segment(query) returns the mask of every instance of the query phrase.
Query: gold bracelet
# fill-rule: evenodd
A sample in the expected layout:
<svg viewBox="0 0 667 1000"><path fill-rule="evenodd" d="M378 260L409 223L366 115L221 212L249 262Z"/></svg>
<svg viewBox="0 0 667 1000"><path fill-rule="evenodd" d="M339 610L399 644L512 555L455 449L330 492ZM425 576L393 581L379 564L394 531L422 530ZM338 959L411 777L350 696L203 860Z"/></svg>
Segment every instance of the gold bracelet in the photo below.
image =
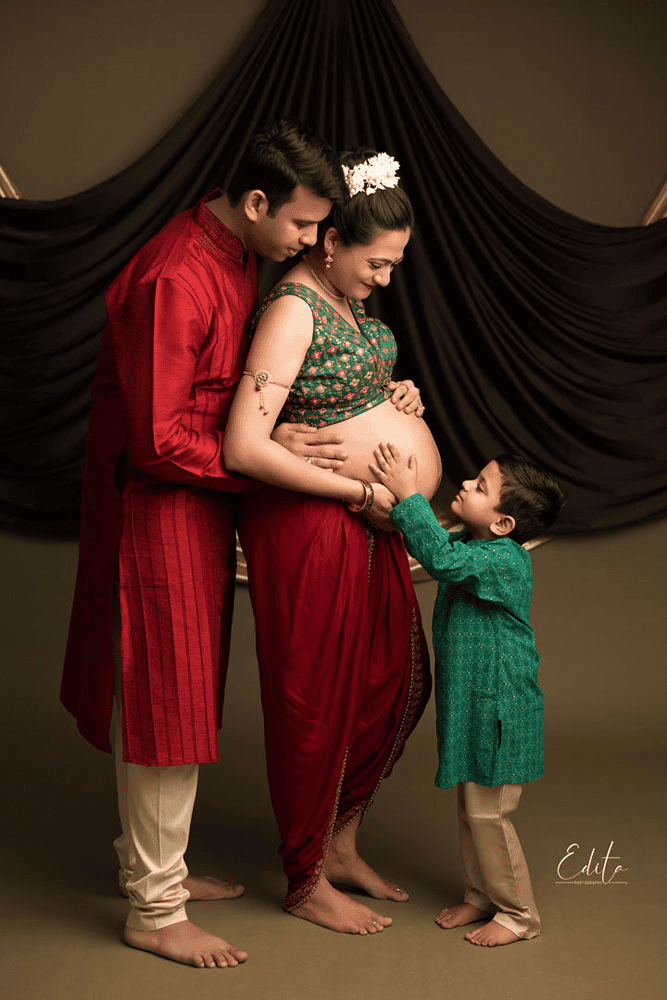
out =
<svg viewBox="0 0 667 1000"><path fill-rule="evenodd" d="M348 509L352 512L357 513L361 513L371 509L374 502L374 493L372 484L365 480L358 480L362 485L364 489L364 499L359 506L348 504Z"/></svg>

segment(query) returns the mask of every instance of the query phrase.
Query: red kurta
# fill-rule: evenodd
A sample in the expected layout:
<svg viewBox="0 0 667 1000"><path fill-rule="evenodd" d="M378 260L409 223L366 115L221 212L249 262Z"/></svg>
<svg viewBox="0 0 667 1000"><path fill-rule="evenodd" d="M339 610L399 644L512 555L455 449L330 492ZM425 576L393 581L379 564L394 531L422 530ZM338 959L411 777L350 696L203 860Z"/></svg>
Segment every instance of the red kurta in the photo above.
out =
<svg viewBox="0 0 667 1000"><path fill-rule="evenodd" d="M235 572L234 494L256 488L250 480L226 472L222 458L222 434L248 348L248 325L258 303L255 259L204 204L221 193L215 191L200 204L179 216L148 242L119 275L107 295L107 322L102 338L86 447L79 565L61 694L63 703L76 718L81 732L93 745L111 752L108 733L114 690L112 623L114 582L118 573L122 626L124 757L131 762L148 765L203 763L217 759L216 735L221 719Z"/></svg>

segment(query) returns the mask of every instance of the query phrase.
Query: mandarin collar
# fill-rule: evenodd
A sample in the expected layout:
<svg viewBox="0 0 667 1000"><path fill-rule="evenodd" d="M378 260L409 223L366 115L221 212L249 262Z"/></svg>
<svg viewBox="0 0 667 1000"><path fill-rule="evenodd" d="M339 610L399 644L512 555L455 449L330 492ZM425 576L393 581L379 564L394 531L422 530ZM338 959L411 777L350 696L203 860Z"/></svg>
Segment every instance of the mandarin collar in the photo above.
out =
<svg viewBox="0 0 667 1000"><path fill-rule="evenodd" d="M194 221L202 227L215 246L234 261L247 265L248 253L241 242L206 205L207 202L220 197L223 193L221 189L215 189L204 197L196 206L194 214Z"/></svg>

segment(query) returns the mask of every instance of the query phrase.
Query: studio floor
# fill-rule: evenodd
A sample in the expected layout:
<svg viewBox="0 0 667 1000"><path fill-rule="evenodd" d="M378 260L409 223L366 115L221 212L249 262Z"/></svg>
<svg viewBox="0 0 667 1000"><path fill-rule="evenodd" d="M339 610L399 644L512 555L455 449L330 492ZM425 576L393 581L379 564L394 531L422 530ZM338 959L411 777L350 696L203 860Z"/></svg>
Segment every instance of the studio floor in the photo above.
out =
<svg viewBox="0 0 667 1000"><path fill-rule="evenodd" d="M266 788L251 612L246 589L239 585L220 764L202 768L188 860L192 872L234 877L246 884L246 896L233 902L190 904L190 918L250 952L248 963L233 970L195 970L128 948L120 940L127 903L116 893L112 838L117 833L111 759L85 745L56 698L76 561L76 545L2 537L7 624L3 740L4 816L0 831L5 861L0 875L3 927L0 943L2 994L9 1000L167 1000L172 997L295 1000L457 1000L487 993L501 1000L626 1000L663 995L667 961L660 931L665 883L665 581L667 522L617 532L556 540L532 552L535 575L533 621L542 658L541 681L545 695L546 776L525 788L516 823L529 864L544 928L540 938L496 949L481 949L464 942L462 930L442 931L433 922L439 909L460 899L453 792L435 789L434 709L432 703L362 829L359 842L368 861L411 893L409 904L377 904L395 923L372 939L337 935L282 912L283 880L276 852L278 839ZM429 623L436 585L430 582L416 585L425 620Z"/></svg>

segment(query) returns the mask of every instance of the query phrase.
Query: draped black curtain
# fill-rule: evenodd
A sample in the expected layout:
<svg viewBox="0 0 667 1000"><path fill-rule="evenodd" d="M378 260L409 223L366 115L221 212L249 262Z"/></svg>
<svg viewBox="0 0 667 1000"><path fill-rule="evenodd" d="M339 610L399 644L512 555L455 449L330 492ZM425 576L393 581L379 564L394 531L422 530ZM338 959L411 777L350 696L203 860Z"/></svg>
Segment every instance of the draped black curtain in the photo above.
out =
<svg viewBox="0 0 667 1000"><path fill-rule="evenodd" d="M123 265L154 232L212 188L225 185L250 134L258 124L283 115L302 119L340 149L362 144L389 151L401 161L401 178L415 205L417 229L392 283L368 307L390 324L398 339L401 372L421 386L429 423L441 449L448 478L457 483L502 450L518 450L543 463L561 479L569 498L559 532L573 532L627 525L661 515L667 508L665 359L667 355L667 221L644 228L613 228L590 224L561 211L524 186L504 168L458 114L426 68L390 0L270 0L245 44L167 136L130 168L86 192L57 202L0 201L2 332L0 527L54 538L75 533L90 384L104 315L104 292ZM262 277L265 288L275 274L269 266Z"/></svg>

